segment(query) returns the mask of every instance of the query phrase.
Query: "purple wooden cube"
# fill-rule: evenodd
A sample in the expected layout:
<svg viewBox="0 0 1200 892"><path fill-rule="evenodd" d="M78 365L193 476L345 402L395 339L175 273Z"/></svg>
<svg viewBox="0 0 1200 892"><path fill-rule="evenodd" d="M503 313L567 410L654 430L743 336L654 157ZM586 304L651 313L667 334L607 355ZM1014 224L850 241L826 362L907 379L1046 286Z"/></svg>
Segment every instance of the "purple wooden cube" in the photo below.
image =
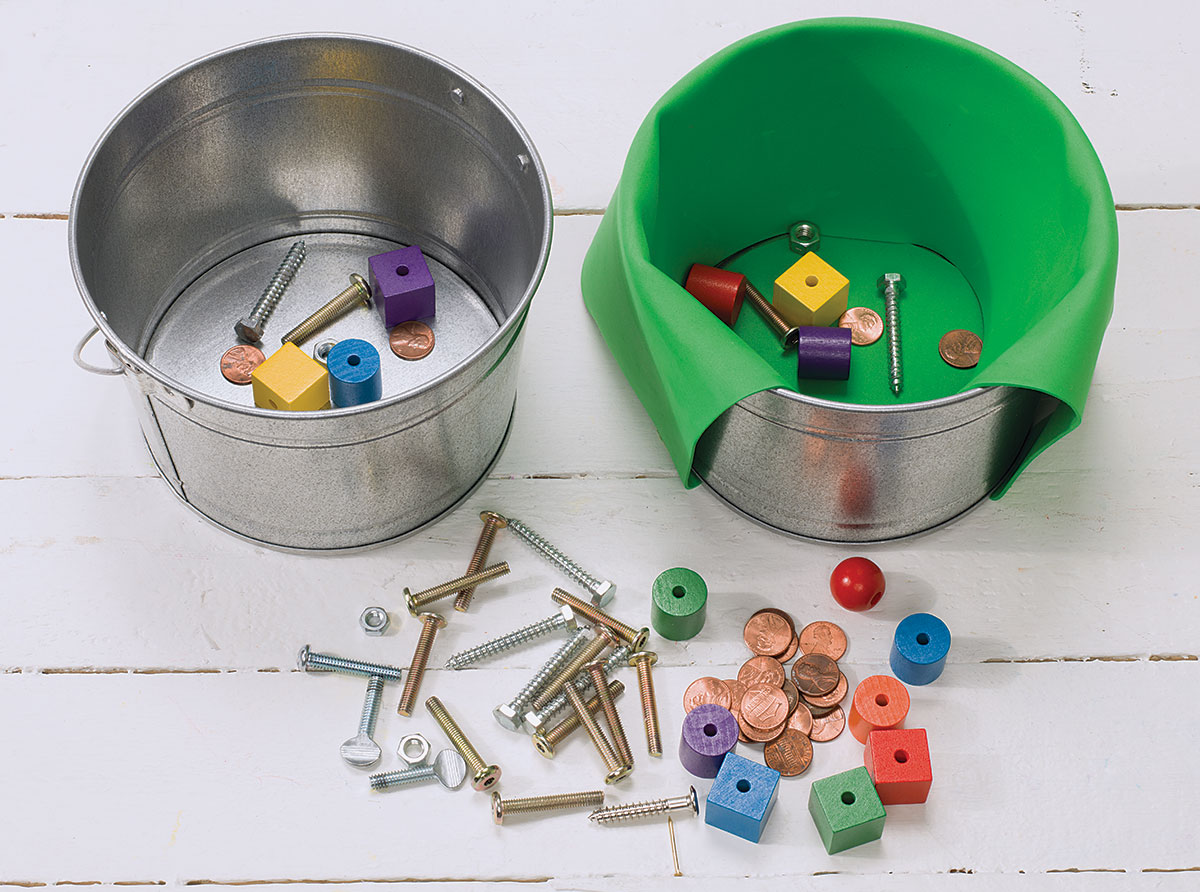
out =
<svg viewBox="0 0 1200 892"><path fill-rule="evenodd" d="M387 329L401 323L434 316L436 311L434 280L419 246L413 245L368 258L371 295Z"/></svg>

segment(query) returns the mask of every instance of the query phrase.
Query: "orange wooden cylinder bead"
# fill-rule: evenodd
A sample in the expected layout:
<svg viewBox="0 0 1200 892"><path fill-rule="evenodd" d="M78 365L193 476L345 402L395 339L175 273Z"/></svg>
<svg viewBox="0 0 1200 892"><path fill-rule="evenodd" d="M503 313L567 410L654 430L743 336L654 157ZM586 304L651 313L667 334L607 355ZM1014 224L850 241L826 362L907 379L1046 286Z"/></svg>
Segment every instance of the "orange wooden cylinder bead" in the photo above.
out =
<svg viewBox="0 0 1200 892"><path fill-rule="evenodd" d="M853 736L861 743L865 744L871 731L902 727L910 706L909 692L900 681L891 676L877 675L864 678L856 688L848 715L847 724Z"/></svg>
<svg viewBox="0 0 1200 892"><path fill-rule="evenodd" d="M685 290L697 299L720 319L731 327L735 324L740 313L743 300L745 278L742 274L697 263L690 268L685 284Z"/></svg>

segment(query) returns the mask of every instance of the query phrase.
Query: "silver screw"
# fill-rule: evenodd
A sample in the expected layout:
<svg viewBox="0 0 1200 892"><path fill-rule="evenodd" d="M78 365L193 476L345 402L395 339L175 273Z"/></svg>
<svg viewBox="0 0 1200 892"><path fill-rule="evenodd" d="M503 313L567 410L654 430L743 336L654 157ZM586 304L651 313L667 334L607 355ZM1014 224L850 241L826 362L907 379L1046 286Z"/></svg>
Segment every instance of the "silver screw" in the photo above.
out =
<svg viewBox="0 0 1200 892"><path fill-rule="evenodd" d="M304 260L306 256L306 245L302 238L293 244L250 313L234 324L234 331L240 339L253 343L261 342L263 331L266 324Z"/></svg>
<svg viewBox="0 0 1200 892"><path fill-rule="evenodd" d="M589 820L603 825L628 820L680 811L689 811L694 815L698 814L698 797L693 785L688 794L677 797L643 801L629 804L610 806L598 809L589 815Z"/></svg>
<svg viewBox="0 0 1200 892"><path fill-rule="evenodd" d="M578 623L570 607L564 606L557 613L504 635L490 640L464 651L455 654L446 661L446 668L457 670L487 658L513 649L521 645L562 629L573 631L578 628Z"/></svg>
<svg viewBox="0 0 1200 892"><path fill-rule="evenodd" d="M894 395L899 395L902 388L902 380L900 360L900 328L898 312L898 298L905 290L906 284L902 275L898 273L885 273L878 280L877 287L884 294L886 323L888 338L891 389Z"/></svg>
<svg viewBox="0 0 1200 892"><path fill-rule="evenodd" d="M564 689L542 709L528 712L524 718L524 724L532 732L541 729L567 705L567 695ZM610 675L619 667L627 663L632 653L631 647L623 645L613 650L604 663L605 674ZM585 673L570 684L580 693L586 692L591 686L591 677Z"/></svg>
<svg viewBox="0 0 1200 892"><path fill-rule="evenodd" d="M508 517L509 529L528 545L548 560L569 577L587 590L594 605L602 607L609 603L615 595L615 585L610 581L600 579L586 571L564 553L522 521Z"/></svg>
<svg viewBox="0 0 1200 892"><path fill-rule="evenodd" d="M304 672L331 672L368 677L378 676L390 681L402 681L403 670L397 667L343 658L328 654L312 652L309 645L305 645L298 654L298 667Z"/></svg>
<svg viewBox="0 0 1200 892"><path fill-rule="evenodd" d="M372 789L378 791L393 789L400 786L436 780L449 789L457 789L466 778L467 770L465 759L454 749L445 749L438 753L433 762L405 769L382 773L370 776L369 781Z"/></svg>
<svg viewBox="0 0 1200 892"><path fill-rule="evenodd" d="M617 647L621 642L611 631L603 627L597 627L594 631L594 638L562 668L559 672L537 695L532 702L533 708L540 709L546 705L584 670L584 666L596 659L607 649Z"/></svg>
<svg viewBox="0 0 1200 892"><path fill-rule="evenodd" d="M358 734L341 745L340 752L343 760L356 767L368 767L378 762L381 756L381 749L372 737L374 731L383 689L384 679L379 676L372 676L369 680L361 717Z"/></svg>
<svg viewBox="0 0 1200 892"><path fill-rule="evenodd" d="M522 712L547 683L572 659L585 644L591 635L590 629L581 628L552 655L509 703L496 707L493 713L499 723L510 730L519 730L522 724Z"/></svg>

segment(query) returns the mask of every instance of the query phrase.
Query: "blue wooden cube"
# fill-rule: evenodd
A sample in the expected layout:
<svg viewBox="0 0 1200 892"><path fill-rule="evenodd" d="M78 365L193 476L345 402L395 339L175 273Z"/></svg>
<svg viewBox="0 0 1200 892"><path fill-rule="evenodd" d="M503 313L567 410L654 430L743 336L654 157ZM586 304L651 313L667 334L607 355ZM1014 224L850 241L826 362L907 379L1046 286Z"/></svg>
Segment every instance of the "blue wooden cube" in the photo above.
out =
<svg viewBox="0 0 1200 892"><path fill-rule="evenodd" d="M775 804L780 776L779 772L733 753L729 753L725 757L707 797L705 816L706 823L753 842L758 842Z"/></svg>
<svg viewBox="0 0 1200 892"><path fill-rule="evenodd" d="M434 316L436 312L435 283L419 245L413 245L378 255L371 256L368 260L371 295L385 327L389 329L401 323Z"/></svg>

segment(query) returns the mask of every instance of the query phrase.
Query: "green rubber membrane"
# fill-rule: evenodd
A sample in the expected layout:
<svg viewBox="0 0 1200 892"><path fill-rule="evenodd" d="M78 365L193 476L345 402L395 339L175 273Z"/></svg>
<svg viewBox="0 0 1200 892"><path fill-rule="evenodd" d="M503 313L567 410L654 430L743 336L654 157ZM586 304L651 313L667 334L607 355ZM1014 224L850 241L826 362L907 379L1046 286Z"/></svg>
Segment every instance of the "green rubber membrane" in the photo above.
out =
<svg viewBox="0 0 1200 892"><path fill-rule="evenodd" d="M703 627L706 617L707 587L702 577L696 572L686 568L672 568L661 573L653 583L651 623L655 632L662 637L672 640L687 640L698 634Z"/></svg>

